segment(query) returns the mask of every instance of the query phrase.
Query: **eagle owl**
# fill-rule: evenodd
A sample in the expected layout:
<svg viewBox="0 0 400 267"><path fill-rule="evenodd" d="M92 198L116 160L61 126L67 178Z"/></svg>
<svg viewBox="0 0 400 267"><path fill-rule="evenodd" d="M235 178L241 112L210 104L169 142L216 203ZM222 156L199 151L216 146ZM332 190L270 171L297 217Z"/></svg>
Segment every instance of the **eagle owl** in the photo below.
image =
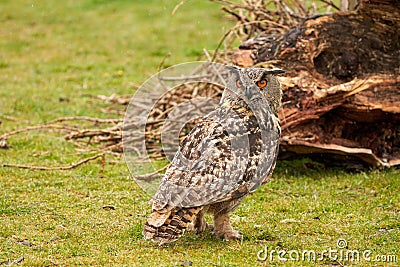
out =
<svg viewBox="0 0 400 267"><path fill-rule="evenodd" d="M242 238L242 234L232 228L230 222L229 213L237 207L246 195L252 192L267 181L273 170L277 159L280 134L280 126L278 118L278 112L281 106L282 93L280 84L275 75L284 72L280 69L242 68L232 66L227 68L226 86L219 104L217 108L202 118L182 141L178 150L162 179L158 190L150 202L152 206L152 212L144 226L143 234L146 239L152 239L160 243L167 243L177 240L187 229L201 232L208 228L212 228L215 235L227 240L236 240ZM204 215L207 211L213 214L213 225L208 225L205 220Z"/></svg>

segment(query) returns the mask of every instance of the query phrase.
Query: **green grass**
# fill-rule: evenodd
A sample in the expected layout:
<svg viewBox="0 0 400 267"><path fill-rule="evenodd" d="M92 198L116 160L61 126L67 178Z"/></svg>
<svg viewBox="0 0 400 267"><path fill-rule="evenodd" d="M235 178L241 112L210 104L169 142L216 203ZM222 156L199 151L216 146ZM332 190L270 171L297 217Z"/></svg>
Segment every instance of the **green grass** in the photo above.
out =
<svg viewBox="0 0 400 267"><path fill-rule="evenodd" d="M368 171L352 174L335 169L327 170L317 165L315 169L306 168L304 161L280 162L270 182L245 200L232 215L233 225L245 235L243 242L226 242L215 239L209 231L202 235L188 234L175 243L163 248L142 239L141 230L151 207L146 204L149 198L130 178L127 167L122 160L107 155L108 163L103 171L99 160L72 170L41 172L11 168L0 168L0 265L24 257L20 265L31 266L71 265L180 266L187 260L195 266L314 266L314 262L280 261L275 254L272 260L257 261L257 253L264 248L289 251L315 250L318 254L329 248L335 249L338 238L346 239L350 250L371 250L371 259L377 255L397 255L397 265L400 261L400 193L400 170ZM217 5L206 1L192 0L183 5L173 17L170 13L179 1L88 1L10 1L0 1L0 134L29 125L45 122L59 117L84 115L107 118L119 116L102 112L109 105L92 99L87 95L131 94L135 85L139 85L156 72L159 64L168 53L167 65L196 60L204 48L211 50L215 48L225 29L230 25ZM47 131L35 131L11 137L8 141L10 149L0 151L0 162L52 166L64 165L79 159L73 144L65 141L62 135ZM387 263L342 261L341 264L382 266ZM337 261L323 259L318 265L339 265ZM116 209L106 209L107 204Z"/></svg>

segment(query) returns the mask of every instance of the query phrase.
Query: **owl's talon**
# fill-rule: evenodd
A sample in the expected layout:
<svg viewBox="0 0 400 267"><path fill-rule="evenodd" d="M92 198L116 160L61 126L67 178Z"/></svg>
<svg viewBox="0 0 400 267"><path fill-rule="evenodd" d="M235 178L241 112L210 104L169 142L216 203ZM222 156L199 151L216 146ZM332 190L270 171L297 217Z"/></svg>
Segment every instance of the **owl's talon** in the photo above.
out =
<svg viewBox="0 0 400 267"><path fill-rule="evenodd" d="M235 230L231 232L224 235L224 239L227 240L241 240L243 239L243 235L238 231L235 231Z"/></svg>
<svg viewBox="0 0 400 267"><path fill-rule="evenodd" d="M243 236L239 231L233 230L231 231L220 233L215 232L214 234L219 237L223 239L224 240L228 241L233 240L242 240L243 238Z"/></svg>

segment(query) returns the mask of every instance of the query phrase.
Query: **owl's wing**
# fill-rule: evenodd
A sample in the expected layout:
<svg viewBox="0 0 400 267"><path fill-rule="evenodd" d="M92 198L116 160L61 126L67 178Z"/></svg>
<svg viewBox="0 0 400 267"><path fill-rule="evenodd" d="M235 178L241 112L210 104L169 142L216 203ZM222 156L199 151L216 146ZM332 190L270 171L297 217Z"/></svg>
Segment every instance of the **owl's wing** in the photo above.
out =
<svg viewBox="0 0 400 267"><path fill-rule="evenodd" d="M206 205L243 196L260 185L264 179L266 174L272 167L276 159L276 146L279 140L271 125L270 134L266 134L267 138L274 139L276 144L271 143L266 150L262 143L272 141L263 139L257 121L247 121L245 127L241 118L230 118L222 121L215 118L223 118L222 111L217 109L201 120L183 140L180 147L165 174L158 190L152 201L154 210L160 210L167 206L172 207L193 207ZM256 174L260 176L255 178ZM257 164L262 161L262 164Z"/></svg>

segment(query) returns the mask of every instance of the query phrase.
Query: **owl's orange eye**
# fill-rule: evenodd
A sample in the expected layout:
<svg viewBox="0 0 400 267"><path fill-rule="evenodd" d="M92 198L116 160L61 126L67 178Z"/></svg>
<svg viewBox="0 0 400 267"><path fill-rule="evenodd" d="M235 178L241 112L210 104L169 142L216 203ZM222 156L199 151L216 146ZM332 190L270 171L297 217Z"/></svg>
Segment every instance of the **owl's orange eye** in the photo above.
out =
<svg viewBox="0 0 400 267"><path fill-rule="evenodd" d="M237 87L241 87L242 85L241 81L239 80L237 80L236 83Z"/></svg>
<svg viewBox="0 0 400 267"><path fill-rule="evenodd" d="M263 88L267 85L267 81L264 79L259 81L258 80L257 85L258 87Z"/></svg>

